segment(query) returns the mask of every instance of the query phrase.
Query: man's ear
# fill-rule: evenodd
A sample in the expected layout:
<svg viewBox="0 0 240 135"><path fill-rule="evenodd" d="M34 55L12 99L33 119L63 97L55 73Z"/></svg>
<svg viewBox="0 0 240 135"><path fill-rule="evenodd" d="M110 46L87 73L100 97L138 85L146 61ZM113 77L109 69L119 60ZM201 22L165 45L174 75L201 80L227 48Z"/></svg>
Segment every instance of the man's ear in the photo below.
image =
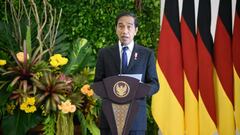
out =
<svg viewBox="0 0 240 135"><path fill-rule="evenodd" d="M136 35L138 31L138 27L136 27L135 30L135 34L133 35Z"/></svg>

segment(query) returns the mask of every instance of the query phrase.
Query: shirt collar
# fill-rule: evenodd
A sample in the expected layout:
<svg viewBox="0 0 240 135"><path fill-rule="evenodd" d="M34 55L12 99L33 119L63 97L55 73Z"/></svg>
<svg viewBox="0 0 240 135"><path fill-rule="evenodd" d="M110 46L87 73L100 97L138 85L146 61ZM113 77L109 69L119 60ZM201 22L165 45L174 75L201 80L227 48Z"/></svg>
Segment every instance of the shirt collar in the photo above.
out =
<svg viewBox="0 0 240 135"><path fill-rule="evenodd" d="M132 52L134 45L134 41L131 41L128 45L124 45L127 46L130 52ZM122 49L122 46L120 41L118 41L119 50L123 50ZM121 52L122 51L120 51L120 52Z"/></svg>

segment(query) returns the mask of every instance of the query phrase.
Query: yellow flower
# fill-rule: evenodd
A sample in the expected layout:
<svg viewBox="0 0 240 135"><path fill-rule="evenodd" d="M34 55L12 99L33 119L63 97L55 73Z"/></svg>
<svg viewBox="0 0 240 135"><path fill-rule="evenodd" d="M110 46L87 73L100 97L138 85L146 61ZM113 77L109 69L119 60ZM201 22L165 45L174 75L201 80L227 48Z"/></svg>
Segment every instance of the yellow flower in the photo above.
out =
<svg viewBox="0 0 240 135"><path fill-rule="evenodd" d="M53 67L58 67L59 65L59 63L55 60L51 60L50 63Z"/></svg>
<svg viewBox="0 0 240 135"><path fill-rule="evenodd" d="M8 103L6 109L8 113L13 115L13 112L15 108L15 105L12 103L9 104Z"/></svg>
<svg viewBox="0 0 240 135"><path fill-rule="evenodd" d="M89 89L90 89L90 85L87 84L85 85L81 88L81 92L84 94L86 94Z"/></svg>
<svg viewBox="0 0 240 135"><path fill-rule="evenodd" d="M89 87L91 86L87 84L85 85L81 88L81 91L84 95L91 96L94 94L93 90Z"/></svg>
<svg viewBox="0 0 240 135"><path fill-rule="evenodd" d="M2 66L6 64L6 60L4 60L0 59L0 66Z"/></svg>
<svg viewBox="0 0 240 135"><path fill-rule="evenodd" d="M18 60L23 63L24 61L24 52L18 52L16 55ZM29 59L29 55L27 53L27 59Z"/></svg>
<svg viewBox="0 0 240 135"><path fill-rule="evenodd" d="M93 95L94 93L92 89L91 89L87 92L87 96L89 96L89 97Z"/></svg>
<svg viewBox="0 0 240 135"><path fill-rule="evenodd" d="M43 76L43 73L41 72L37 72L34 77L37 79L38 79Z"/></svg>
<svg viewBox="0 0 240 135"><path fill-rule="evenodd" d="M27 106L27 105L24 101L20 106L21 111L22 110L26 110Z"/></svg>
<svg viewBox="0 0 240 135"><path fill-rule="evenodd" d="M30 105L34 105L35 103L35 97L28 98L27 96L27 100L26 103L28 103Z"/></svg>
<svg viewBox="0 0 240 135"><path fill-rule="evenodd" d="M27 113L32 113L36 111L36 106L31 106L28 104L24 103L20 105L20 109L25 111Z"/></svg>
<svg viewBox="0 0 240 135"><path fill-rule="evenodd" d="M70 100L68 100L66 101L61 103L61 105L58 105L58 109L62 111L63 113L67 113L71 112L72 113L76 111L76 106L71 104Z"/></svg>
<svg viewBox="0 0 240 135"><path fill-rule="evenodd" d="M54 67L62 66L66 64L67 64L68 60L68 59L64 57L63 58L61 54L56 54L50 57L50 64Z"/></svg>
<svg viewBox="0 0 240 135"><path fill-rule="evenodd" d="M26 101L24 102L20 105L20 109L26 112L27 113L32 113L36 111L37 110L35 104L35 97L30 97L32 98L27 97Z"/></svg>
<svg viewBox="0 0 240 135"><path fill-rule="evenodd" d="M31 113L36 111L36 106L32 106L28 107L25 111L27 113Z"/></svg>

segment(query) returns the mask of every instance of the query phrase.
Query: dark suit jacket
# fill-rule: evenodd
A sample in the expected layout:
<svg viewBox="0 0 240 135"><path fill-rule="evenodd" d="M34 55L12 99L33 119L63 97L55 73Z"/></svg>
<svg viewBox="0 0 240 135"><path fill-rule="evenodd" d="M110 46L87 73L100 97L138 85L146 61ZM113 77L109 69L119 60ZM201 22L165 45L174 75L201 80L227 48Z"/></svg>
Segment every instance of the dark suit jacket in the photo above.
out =
<svg viewBox="0 0 240 135"><path fill-rule="evenodd" d="M129 74L142 74L142 82L150 85L151 87L151 91L149 91L148 96L150 96L157 92L159 88L158 80L156 70L156 62L154 54L154 52L149 49L139 45L135 44L134 45L134 46L128 67L126 72L124 73ZM101 49L98 54L98 60L97 60L95 77L94 82L101 81L107 77L118 75L120 74L120 57L118 44L115 44L115 45ZM135 117L131 130L146 130L147 119L146 116L146 98L137 101L139 104L139 110ZM104 115L101 115L100 120L100 128L108 128L108 125ZM137 52L137 56L135 55Z"/></svg>

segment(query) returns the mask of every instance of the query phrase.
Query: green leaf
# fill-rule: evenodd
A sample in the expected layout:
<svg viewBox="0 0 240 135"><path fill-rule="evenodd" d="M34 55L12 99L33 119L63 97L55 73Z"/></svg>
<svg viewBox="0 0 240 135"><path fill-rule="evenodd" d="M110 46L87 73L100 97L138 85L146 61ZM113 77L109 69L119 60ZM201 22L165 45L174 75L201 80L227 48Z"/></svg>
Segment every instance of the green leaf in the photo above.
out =
<svg viewBox="0 0 240 135"><path fill-rule="evenodd" d="M87 135L87 126L85 118L82 112L81 111L77 111L76 115L77 113L77 117L79 121L81 126L80 125L81 129L82 130L80 130L82 135Z"/></svg>
<svg viewBox="0 0 240 135"><path fill-rule="evenodd" d="M1 94L0 99L0 106L2 106L6 105L7 102L9 97L12 93L8 91L2 90L0 90L0 96Z"/></svg>
<svg viewBox="0 0 240 135"><path fill-rule="evenodd" d="M77 39L73 45L72 49L69 50L70 57L69 58L69 62L64 69L64 73L67 74L74 74L79 72L85 67L91 63L94 58L93 59L92 50L90 47L88 47L86 43L87 41L83 39L78 39L78 41Z"/></svg>
<svg viewBox="0 0 240 135"><path fill-rule="evenodd" d="M54 114L51 114L47 116L47 119L46 117L43 123L44 125L43 131L44 129L44 133L42 134L47 135L55 135L55 131L56 117Z"/></svg>
<svg viewBox="0 0 240 135"><path fill-rule="evenodd" d="M12 29L11 25L4 22L0 21L0 47L2 51L2 49L5 50L10 50L15 51L13 50L18 50L19 48L16 42L12 33Z"/></svg>
<svg viewBox="0 0 240 135"><path fill-rule="evenodd" d="M91 120L87 122L87 127L91 134L94 135L100 135L100 131L98 127L97 127L95 123L91 118Z"/></svg>
<svg viewBox="0 0 240 135"><path fill-rule="evenodd" d="M26 38L26 43L27 53L31 59L31 50L32 52L31 45L31 29L28 25L27 27Z"/></svg>
<svg viewBox="0 0 240 135"><path fill-rule="evenodd" d="M7 85L9 84L9 81L0 81L0 91Z"/></svg>
<svg viewBox="0 0 240 135"><path fill-rule="evenodd" d="M22 111L18 110L18 111L14 113L14 115L9 116L5 116L2 120L2 126L3 134L10 135L26 135L27 131L31 128L34 128L40 122L41 118L40 116L35 113L31 114L30 113L28 114Z"/></svg>
<svg viewBox="0 0 240 135"><path fill-rule="evenodd" d="M58 113L57 125L57 130L56 135L74 135L74 129L73 118L73 114L70 113L64 114L60 112L61 113Z"/></svg>

